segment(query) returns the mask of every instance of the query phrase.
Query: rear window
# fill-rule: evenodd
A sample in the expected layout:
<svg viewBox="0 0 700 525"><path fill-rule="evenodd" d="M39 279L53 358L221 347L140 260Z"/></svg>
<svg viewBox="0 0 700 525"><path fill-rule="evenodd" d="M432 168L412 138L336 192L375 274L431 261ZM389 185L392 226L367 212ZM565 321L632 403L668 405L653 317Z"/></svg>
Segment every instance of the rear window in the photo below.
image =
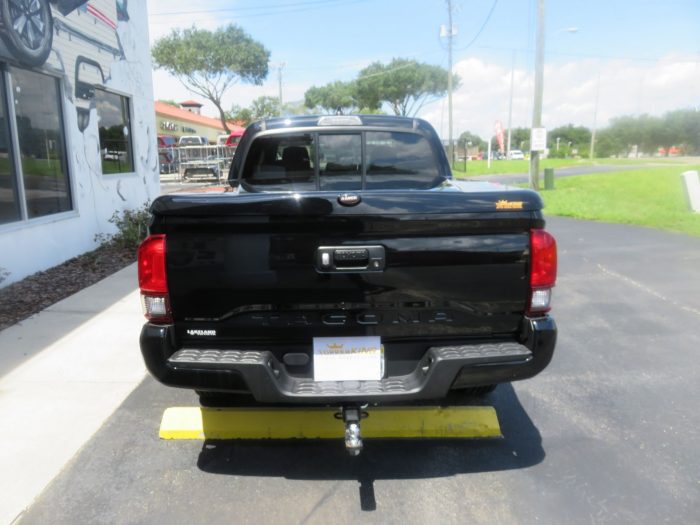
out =
<svg viewBox="0 0 700 525"><path fill-rule="evenodd" d="M366 132L366 159L367 167L365 189L385 189L395 187L431 187L439 182L438 164L429 143L423 136L409 133L387 132Z"/></svg>
<svg viewBox="0 0 700 525"><path fill-rule="evenodd" d="M253 186L261 186L263 190L273 190L278 189L294 191L316 189L315 176L314 153L315 143L313 134L301 134L258 138L252 143L246 159L243 176L244 181Z"/></svg>
<svg viewBox="0 0 700 525"><path fill-rule="evenodd" d="M323 134L318 136L319 146L319 177L321 190L359 190L362 186L362 138L361 133L355 134Z"/></svg>
<svg viewBox="0 0 700 525"><path fill-rule="evenodd" d="M203 143L202 139L199 137L182 137L180 140L180 145L202 145Z"/></svg>
<svg viewBox="0 0 700 525"><path fill-rule="evenodd" d="M265 191L306 191L316 189L328 191L340 190L381 189L420 189L433 187L443 181L439 169L439 161L429 141L420 134L405 132L357 132L342 132L314 133L260 137L253 142L248 152L243 170L243 181L254 189Z"/></svg>

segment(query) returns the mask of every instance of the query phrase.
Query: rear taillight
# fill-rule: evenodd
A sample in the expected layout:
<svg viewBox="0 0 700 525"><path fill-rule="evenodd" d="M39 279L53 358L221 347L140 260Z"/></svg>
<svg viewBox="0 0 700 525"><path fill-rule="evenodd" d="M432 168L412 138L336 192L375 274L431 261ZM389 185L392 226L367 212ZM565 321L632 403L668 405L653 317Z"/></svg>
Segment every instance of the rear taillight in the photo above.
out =
<svg viewBox="0 0 700 525"><path fill-rule="evenodd" d="M142 242L138 250L138 278L144 314L149 321L156 323L167 323L172 321L166 273L166 235L151 235Z"/></svg>
<svg viewBox="0 0 700 525"><path fill-rule="evenodd" d="M530 281L530 293L528 315L544 313L550 310L551 296L551 290L556 281L557 265L557 253L556 242L553 236L544 230L540 229L532 229L530 236L531 258Z"/></svg>

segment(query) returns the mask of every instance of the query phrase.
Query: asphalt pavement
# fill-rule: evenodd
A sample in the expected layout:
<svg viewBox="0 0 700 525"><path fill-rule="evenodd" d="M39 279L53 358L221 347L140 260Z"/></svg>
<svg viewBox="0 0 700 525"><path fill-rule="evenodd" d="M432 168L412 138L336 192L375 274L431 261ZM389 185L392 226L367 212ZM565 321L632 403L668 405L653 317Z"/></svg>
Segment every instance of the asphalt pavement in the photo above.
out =
<svg viewBox="0 0 700 525"><path fill-rule="evenodd" d="M132 350L144 318L139 310L139 295L136 283L136 265L133 264L107 278L47 308L38 314L0 332L0 457L0 524L12 522L55 477L102 425L111 414L142 381L145 375L145 367L140 355Z"/></svg>
<svg viewBox="0 0 700 525"><path fill-rule="evenodd" d="M211 180L210 181L184 182L171 181L165 182L161 182L161 194L167 194L181 192L186 192L220 184L217 181Z"/></svg>
<svg viewBox="0 0 700 525"><path fill-rule="evenodd" d="M192 392L167 388L147 377L73 458L22 517L22 523L437 523L700 523L700 413L696 408L700 393L700 278L700 239L637 227L551 218L547 221L559 244L560 266L553 311L559 326L559 340L552 365L536 378L500 387L483 401L496 407L504 437L496 440L442 441L370 441L357 459L347 456L341 442L272 442L160 441L156 434L164 408L197 403ZM126 353L138 352L136 333Z"/></svg>

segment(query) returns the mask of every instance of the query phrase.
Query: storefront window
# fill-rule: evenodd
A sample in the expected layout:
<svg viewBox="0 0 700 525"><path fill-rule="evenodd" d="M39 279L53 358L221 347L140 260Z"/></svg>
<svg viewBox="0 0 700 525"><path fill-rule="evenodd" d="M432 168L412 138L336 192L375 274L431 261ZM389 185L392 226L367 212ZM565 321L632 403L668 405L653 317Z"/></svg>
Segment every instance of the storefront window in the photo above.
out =
<svg viewBox="0 0 700 525"><path fill-rule="evenodd" d="M0 224L16 221L21 218L20 211L16 175L15 177L12 155L12 148L9 131L5 101L4 84L1 82L2 78L0 75Z"/></svg>
<svg viewBox="0 0 700 525"><path fill-rule="evenodd" d="M72 210L69 179L66 167L64 134L58 80L53 77L13 67L9 69L12 85L22 176L28 219Z"/></svg>
<svg viewBox="0 0 700 525"><path fill-rule="evenodd" d="M121 173L134 171L130 135L131 137L130 121L129 98L96 88L95 97L98 119L102 166L103 174Z"/></svg>

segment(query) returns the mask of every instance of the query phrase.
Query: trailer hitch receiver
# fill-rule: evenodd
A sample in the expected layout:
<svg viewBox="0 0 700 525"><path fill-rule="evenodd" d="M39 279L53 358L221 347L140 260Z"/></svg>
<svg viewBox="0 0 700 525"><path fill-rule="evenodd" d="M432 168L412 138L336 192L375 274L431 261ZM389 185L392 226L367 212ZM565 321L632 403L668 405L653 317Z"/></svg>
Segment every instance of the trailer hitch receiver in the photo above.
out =
<svg viewBox="0 0 700 525"><path fill-rule="evenodd" d="M362 412L361 406L343 406L341 409L341 414L345 427L345 445L346 449L350 455L355 456L359 455L362 450L363 446L360 427L360 422L363 417L367 417L367 414Z"/></svg>

